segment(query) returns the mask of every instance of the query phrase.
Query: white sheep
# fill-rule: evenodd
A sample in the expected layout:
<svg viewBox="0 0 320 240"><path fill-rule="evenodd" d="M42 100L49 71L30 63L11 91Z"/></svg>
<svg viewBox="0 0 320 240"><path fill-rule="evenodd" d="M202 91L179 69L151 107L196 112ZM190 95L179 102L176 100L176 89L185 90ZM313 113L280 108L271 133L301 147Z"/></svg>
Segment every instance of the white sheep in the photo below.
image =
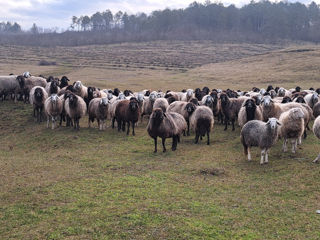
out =
<svg viewBox="0 0 320 240"><path fill-rule="evenodd" d="M303 134L305 129L303 128L305 127L304 120L304 115L303 111L299 108L294 108L282 113L279 119L280 124L281 122L281 126L279 129L279 136L283 138L284 138L283 147L283 151L286 152L287 150L287 140L289 139L293 139L291 140L292 146L292 153L295 153L296 151L298 140L300 140Z"/></svg>
<svg viewBox="0 0 320 240"><path fill-rule="evenodd" d="M44 103L45 111L45 112L47 116L47 128L49 128L50 118L52 122L52 129L55 129L56 122L58 118L61 114L63 109L63 102L62 98L58 97L58 95L57 94L53 94L45 100L45 105Z"/></svg>
<svg viewBox="0 0 320 240"><path fill-rule="evenodd" d="M245 155L248 156L248 160L251 161L251 156L250 147L255 146L260 147L261 151L261 156L260 165L268 163L268 151L277 140L278 134L278 125L281 125L276 118L270 118L267 123L259 120L253 120L246 123L243 127L240 134L241 140L242 145L243 143L244 151Z"/></svg>

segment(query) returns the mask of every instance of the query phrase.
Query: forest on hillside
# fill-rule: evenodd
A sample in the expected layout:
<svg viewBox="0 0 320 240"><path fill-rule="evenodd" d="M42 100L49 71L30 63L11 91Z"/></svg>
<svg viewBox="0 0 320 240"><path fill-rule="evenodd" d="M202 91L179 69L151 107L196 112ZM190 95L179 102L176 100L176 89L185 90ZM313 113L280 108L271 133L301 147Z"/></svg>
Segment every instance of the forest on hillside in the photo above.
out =
<svg viewBox="0 0 320 240"><path fill-rule="evenodd" d="M68 30L60 33L55 30L45 30L34 24L30 30L24 32L18 23L0 22L0 44L17 44L43 46L55 46L59 45L72 46L91 44L100 44L135 41L168 40L213 40L219 42L252 42L257 43L274 42L286 40L320 42L320 7L314 2L307 5L298 2L292 3L284 1L280 2L261 1L257 2L252 1L240 8L233 5L225 6L220 3L212 3L208 0L205 4L194 2L184 9L167 9L155 11L150 14L140 13L132 15L121 11L113 13L109 10L96 12L91 16L73 16L70 20L70 26Z"/></svg>

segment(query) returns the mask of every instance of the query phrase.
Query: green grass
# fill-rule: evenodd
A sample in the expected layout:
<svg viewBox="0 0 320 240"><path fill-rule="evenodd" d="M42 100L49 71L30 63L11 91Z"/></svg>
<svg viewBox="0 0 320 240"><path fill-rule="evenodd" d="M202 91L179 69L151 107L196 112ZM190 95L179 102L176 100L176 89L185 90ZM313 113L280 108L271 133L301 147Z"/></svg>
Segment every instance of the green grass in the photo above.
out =
<svg viewBox="0 0 320 240"><path fill-rule="evenodd" d="M216 124L211 135L211 145L207 146L204 141L197 145L193 143L194 133L189 137L183 137L176 152L169 151L171 140L167 141L168 152L153 154L153 140L147 136L146 121L138 126L135 138L109 128L102 133L96 128L87 129L87 117L82 119L80 132L62 126L55 130L47 129L45 122L39 125L33 121L31 105L7 101L0 103L0 239L311 239L320 239L320 216L315 213L320 207L319 195L320 167L312 162L320 150L319 141L310 131L295 155L281 152L281 140L272 148L268 165L259 166L260 152L257 148L252 151L253 162L247 162L239 138L240 130L223 132L223 126ZM289 45L285 46L234 44L215 44L211 42L161 42L120 44L69 48L39 48L12 46L0 46L0 75L29 71L35 75L41 74L58 76L67 75L72 81L81 80L86 84L100 87L139 90L148 88L177 90L207 86L217 88L249 89L253 86L264 87L270 84L291 88L299 85L304 88L318 87L320 48L316 45ZM56 66L37 66L41 59L58 62ZM313 51L301 52L295 50L308 48Z"/></svg>
<svg viewBox="0 0 320 240"><path fill-rule="evenodd" d="M0 127L2 135L0 139L0 190L0 239L316 239L320 238L319 224L320 218L315 212L319 207L319 166L311 163L319 149L318 141L310 132L308 137L295 155L281 152L281 142L271 149L270 164L263 166L259 165L259 150L255 149L252 162L246 162L239 139L239 128L234 132L223 132L223 126L216 124L212 136L212 144L208 147L203 141L198 145L193 144L193 137L183 137L176 152L172 152L153 154L153 142L146 134L145 123L137 128L137 137L132 137L108 128L105 132L101 132L96 128L86 129L86 119L81 122L82 127L79 132L63 127L55 130L47 129L44 123L39 125L34 122L31 115L31 106L18 103L5 102L0 104ZM218 169L221 174L213 175L201 173L206 169Z"/></svg>

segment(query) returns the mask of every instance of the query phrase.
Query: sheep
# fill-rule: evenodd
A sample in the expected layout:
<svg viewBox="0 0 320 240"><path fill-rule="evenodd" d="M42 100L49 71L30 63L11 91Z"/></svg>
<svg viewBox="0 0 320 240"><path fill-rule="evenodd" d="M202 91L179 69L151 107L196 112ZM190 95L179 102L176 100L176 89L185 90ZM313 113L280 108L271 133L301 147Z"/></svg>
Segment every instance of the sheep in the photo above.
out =
<svg viewBox="0 0 320 240"><path fill-rule="evenodd" d="M116 119L115 116L115 111L118 104L119 103L124 100L125 100L125 96L123 95L117 95L119 96L115 98L117 99L111 98L113 99L109 100L110 102L110 106L108 110L108 116L109 116L111 120L111 124L112 128L114 128L114 124Z"/></svg>
<svg viewBox="0 0 320 240"><path fill-rule="evenodd" d="M281 126L279 130L279 136L283 138L284 138L283 147L283 152L287 152L287 139L293 139L291 140L292 146L292 153L295 153L297 147L298 139L301 139L302 135L304 132L304 115L303 111L299 108L294 108L282 113L280 116L279 121L281 124Z"/></svg>
<svg viewBox="0 0 320 240"><path fill-rule="evenodd" d="M254 120L262 120L262 113L260 107L256 106L255 101L256 100L251 99L247 99L243 104L241 108L240 109L238 116L238 123L241 128L249 121Z"/></svg>
<svg viewBox="0 0 320 240"><path fill-rule="evenodd" d="M84 116L86 114L87 110L86 104L82 97L78 96L75 94L70 92L68 95L64 105L65 110L66 114L70 119L74 121L74 129L79 130L80 128L79 122L80 118Z"/></svg>
<svg viewBox="0 0 320 240"><path fill-rule="evenodd" d="M52 94L51 96L46 99L44 104L45 112L47 116L47 128L49 128L50 119L51 117L52 123L52 129L55 129L55 125L57 118L61 115L63 108L63 102L61 98L59 98L57 94Z"/></svg>
<svg viewBox="0 0 320 240"><path fill-rule="evenodd" d="M38 77L31 76L26 78L27 77L23 76L19 75L21 76L17 76L17 80L19 84L21 91L24 96L24 101L27 102L30 95L30 92L33 87L38 86L45 88L47 84L46 78ZM28 76L28 74L24 74L27 76Z"/></svg>
<svg viewBox="0 0 320 240"><path fill-rule="evenodd" d="M164 113L161 109L158 108L153 110L148 123L147 130L150 137L154 138L154 144L155 148L154 153L158 152L157 151L157 137L163 138L162 139L163 152L166 152L165 142L166 138L173 138L172 145L172 151L176 151L178 141L182 132L186 130L187 125L185 120L182 115L174 112L168 112Z"/></svg>
<svg viewBox="0 0 320 240"><path fill-rule="evenodd" d="M99 130L105 130L106 128L106 121L108 114L109 102L108 98L95 98L90 101L88 109L89 118L88 119L88 123L89 129L91 126L91 122L94 122L95 117L96 118L98 122L99 128Z"/></svg>
<svg viewBox="0 0 320 240"><path fill-rule="evenodd" d="M290 97L286 96L284 98L283 96L281 103L287 103L292 102L292 99Z"/></svg>
<svg viewBox="0 0 320 240"><path fill-rule="evenodd" d="M87 87L84 86L81 82L82 81L76 81L74 84L74 93L79 96L83 98L84 99L88 97L88 94Z"/></svg>
<svg viewBox="0 0 320 240"><path fill-rule="evenodd" d="M319 93L313 92L315 93L310 93L305 96L304 99L307 104L308 104L312 109L314 105L319 101L318 94Z"/></svg>
<svg viewBox="0 0 320 240"><path fill-rule="evenodd" d="M278 91L278 95L279 97L283 97L286 96L291 97L291 92L287 90L282 87L280 87Z"/></svg>
<svg viewBox="0 0 320 240"><path fill-rule="evenodd" d="M196 105L194 103L190 102L189 103L181 101L175 101L169 105L166 111L169 112L175 112L181 114L184 118L187 123L187 136L191 135L190 134L190 117L195 110L196 109Z"/></svg>
<svg viewBox="0 0 320 240"><path fill-rule="evenodd" d="M68 86L69 85L68 82L71 81L67 78L69 77L63 76L60 81L60 86L59 84L60 89L61 89Z"/></svg>
<svg viewBox="0 0 320 240"><path fill-rule="evenodd" d="M145 115L149 115L151 114L153 109L153 105L156 99L157 98L156 93L152 92L149 96L150 97L146 97L145 102L143 105L143 108L141 114L141 122L142 122L144 114Z"/></svg>
<svg viewBox="0 0 320 240"><path fill-rule="evenodd" d="M134 126L135 128L135 123L138 121L140 113L139 105L137 100L134 96L129 100L124 100L118 103L116 107L115 113L115 117L117 121L118 129L118 131L120 131L122 126L122 130L125 131L125 123L127 123L127 135L129 135L130 126L130 122L132 126L132 133L133 137L135 135L135 131Z"/></svg>
<svg viewBox="0 0 320 240"><path fill-rule="evenodd" d="M53 94L57 94L60 90L59 84L57 80L53 79L53 80L47 83L45 89L47 92L49 96Z"/></svg>
<svg viewBox="0 0 320 240"><path fill-rule="evenodd" d="M166 112L166 108L167 109L169 105L167 99L165 98L157 98L154 103L153 105L153 109L156 108L160 108L164 111L162 112Z"/></svg>
<svg viewBox="0 0 320 240"><path fill-rule="evenodd" d="M193 89L187 89L184 95L181 100L183 101L190 102L188 101L194 97L194 93Z"/></svg>
<svg viewBox="0 0 320 240"><path fill-rule="evenodd" d="M2 100L5 100L6 95L12 93L14 93L15 94L15 98L16 100L16 95L20 89L19 83L16 79L17 76L13 75L9 75L11 76L0 76L0 96Z"/></svg>
<svg viewBox="0 0 320 240"><path fill-rule="evenodd" d="M320 139L320 117L318 116L315 120L313 126L313 132L318 139ZM320 157L320 153L313 162L314 163L319 163Z"/></svg>
<svg viewBox="0 0 320 240"><path fill-rule="evenodd" d="M320 114L320 102L319 102L315 104L313 108L313 114L314 118L317 118Z"/></svg>
<svg viewBox="0 0 320 240"><path fill-rule="evenodd" d="M202 101L202 98L207 95L208 95L207 91L200 90L200 88L196 88L195 91L195 97L199 100L197 101ZM207 90L206 88L205 90Z"/></svg>
<svg viewBox="0 0 320 240"><path fill-rule="evenodd" d="M30 102L33 106L33 116L35 117L37 122L40 123L42 119L43 110L45 102L45 101L48 97L48 95L44 88L39 86L36 86L32 88L30 92L30 98L29 96Z"/></svg>
<svg viewBox="0 0 320 240"><path fill-rule="evenodd" d="M205 106L200 106L195 109L195 110L191 116L190 121L193 128L196 134L195 139L195 144L197 144L199 140L199 136L201 138L207 134L207 145L211 144L210 143L210 132L213 128L214 120L212 111L209 107Z"/></svg>
<svg viewBox="0 0 320 240"><path fill-rule="evenodd" d="M251 156L250 147L255 146L260 147L261 151L261 156L260 165L268 163L268 152L272 145L277 141L278 133L278 125L281 125L276 118L270 118L266 123L262 121L258 120L253 120L246 123L243 127L240 134L241 142L243 146L244 150L244 154L248 157L248 161L251 161Z"/></svg>
<svg viewBox="0 0 320 240"><path fill-rule="evenodd" d="M222 93L220 94L221 106L221 110L224 116L225 120L225 126L224 131L228 130L227 129L228 123L230 119L232 123L232 131L234 131L235 130L234 123L237 117L243 102L247 99L248 99L248 97L232 98L230 100L226 93Z"/></svg>
<svg viewBox="0 0 320 240"><path fill-rule="evenodd" d="M93 98L94 99L95 97L99 97L102 98L99 96L94 96L94 91L95 93L96 89L95 87L89 87L91 86L87 87L87 95L84 99L85 103L86 101L87 110L89 106L89 104Z"/></svg>

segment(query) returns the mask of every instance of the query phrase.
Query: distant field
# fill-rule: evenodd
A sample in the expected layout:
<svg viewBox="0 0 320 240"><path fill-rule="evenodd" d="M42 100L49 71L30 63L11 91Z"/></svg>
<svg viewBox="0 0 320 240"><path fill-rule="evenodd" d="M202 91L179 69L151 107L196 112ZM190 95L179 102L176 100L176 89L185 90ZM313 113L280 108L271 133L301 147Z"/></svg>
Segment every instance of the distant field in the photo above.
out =
<svg viewBox="0 0 320 240"><path fill-rule="evenodd" d="M252 163L245 160L239 136L241 130L223 132L223 126L216 124L211 135L212 143L209 147L203 142L198 145L193 144L194 133L189 137L183 137L177 151L153 154L153 142L146 134L146 121L137 127L137 137L127 136L109 128L103 133L96 128L87 129L87 118L82 119L80 132L64 127L55 130L47 129L44 123L39 125L33 122L31 105L7 101L0 104L0 239L320 239L320 216L315 213L320 207L319 183L320 179L320 166L311 163L320 150L319 142L309 130L309 136L299 148L297 154L281 153L281 140L271 150L269 165L259 166L260 151L255 149ZM50 49L0 46L0 75L29 71L34 74L61 76L66 74L72 81L81 80L86 84L102 87L138 90L147 88L156 89L178 89L199 87L245 89L255 86L264 87L268 84L289 87L319 87L320 65L320 47L315 45L287 45L283 46L236 44L219 45L208 42L153 42L147 43ZM40 60L55 61L58 65L38 66Z"/></svg>

